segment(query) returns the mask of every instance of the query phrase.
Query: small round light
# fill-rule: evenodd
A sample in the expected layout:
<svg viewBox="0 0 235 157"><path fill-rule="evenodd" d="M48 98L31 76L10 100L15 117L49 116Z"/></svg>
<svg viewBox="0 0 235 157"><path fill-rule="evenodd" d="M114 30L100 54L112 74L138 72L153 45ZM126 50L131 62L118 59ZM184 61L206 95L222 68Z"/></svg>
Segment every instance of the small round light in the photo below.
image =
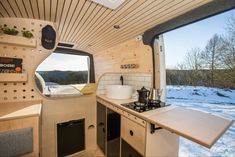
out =
<svg viewBox="0 0 235 157"><path fill-rule="evenodd" d="M120 26L118 25L114 25L115 30L116 29L120 29Z"/></svg>

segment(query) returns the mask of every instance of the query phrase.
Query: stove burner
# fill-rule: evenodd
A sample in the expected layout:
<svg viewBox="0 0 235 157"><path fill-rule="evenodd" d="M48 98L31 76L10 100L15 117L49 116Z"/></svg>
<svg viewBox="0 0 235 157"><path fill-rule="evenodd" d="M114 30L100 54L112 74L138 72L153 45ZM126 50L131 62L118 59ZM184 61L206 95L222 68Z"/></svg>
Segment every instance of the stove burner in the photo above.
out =
<svg viewBox="0 0 235 157"><path fill-rule="evenodd" d="M134 104L139 107L146 107L147 105L147 103L141 103L137 101L135 101Z"/></svg>
<svg viewBox="0 0 235 157"><path fill-rule="evenodd" d="M164 106L161 106L161 101L159 100L155 101L151 100L152 101L149 101L145 103L141 103L137 101L128 103L126 104L121 104L121 105L133 110L141 113L142 112L153 110Z"/></svg>
<svg viewBox="0 0 235 157"><path fill-rule="evenodd" d="M134 103L133 108L134 110L138 110L142 112L145 111L146 105L145 103L141 103L136 101L137 102L132 102Z"/></svg>
<svg viewBox="0 0 235 157"><path fill-rule="evenodd" d="M150 105L156 107L161 107L161 101L159 100L150 100Z"/></svg>

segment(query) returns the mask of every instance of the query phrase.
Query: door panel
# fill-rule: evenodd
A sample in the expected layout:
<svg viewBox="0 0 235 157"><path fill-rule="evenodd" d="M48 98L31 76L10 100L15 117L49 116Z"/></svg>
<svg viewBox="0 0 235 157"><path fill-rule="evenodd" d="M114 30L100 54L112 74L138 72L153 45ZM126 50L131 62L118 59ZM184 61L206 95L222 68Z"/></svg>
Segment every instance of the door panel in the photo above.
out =
<svg viewBox="0 0 235 157"><path fill-rule="evenodd" d="M138 153L135 149L130 146L126 141L122 139L121 154L122 157L142 157L142 155Z"/></svg>
<svg viewBox="0 0 235 157"><path fill-rule="evenodd" d="M107 156L110 157L119 157L120 155L120 114L117 113L109 109L107 109Z"/></svg>
<svg viewBox="0 0 235 157"><path fill-rule="evenodd" d="M97 103L97 143L100 148L105 155L106 153L105 144L106 138L105 133L106 135L106 107L101 104L98 101Z"/></svg>

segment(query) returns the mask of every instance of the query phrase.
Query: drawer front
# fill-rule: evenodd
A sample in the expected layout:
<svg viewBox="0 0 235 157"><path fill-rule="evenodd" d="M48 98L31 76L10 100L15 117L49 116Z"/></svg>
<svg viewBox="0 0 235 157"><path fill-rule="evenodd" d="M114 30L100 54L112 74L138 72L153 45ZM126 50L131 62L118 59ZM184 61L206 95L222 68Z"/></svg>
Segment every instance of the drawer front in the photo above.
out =
<svg viewBox="0 0 235 157"><path fill-rule="evenodd" d="M124 112L124 114L123 115L129 119L139 124L139 125L143 125L141 126L146 127L146 121L129 113L128 112Z"/></svg>
<svg viewBox="0 0 235 157"><path fill-rule="evenodd" d="M135 149L141 154L144 155L145 149L145 128L142 126L127 118L122 116L121 119L121 137Z"/></svg>

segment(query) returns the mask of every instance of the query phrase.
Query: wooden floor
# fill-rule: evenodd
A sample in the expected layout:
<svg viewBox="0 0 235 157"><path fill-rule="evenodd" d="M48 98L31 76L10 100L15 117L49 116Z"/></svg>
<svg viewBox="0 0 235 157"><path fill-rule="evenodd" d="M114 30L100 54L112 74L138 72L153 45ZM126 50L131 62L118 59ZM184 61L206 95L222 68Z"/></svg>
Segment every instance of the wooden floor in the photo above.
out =
<svg viewBox="0 0 235 157"><path fill-rule="evenodd" d="M99 148L91 150L80 152L72 155L66 156L69 157L106 157L104 155Z"/></svg>

